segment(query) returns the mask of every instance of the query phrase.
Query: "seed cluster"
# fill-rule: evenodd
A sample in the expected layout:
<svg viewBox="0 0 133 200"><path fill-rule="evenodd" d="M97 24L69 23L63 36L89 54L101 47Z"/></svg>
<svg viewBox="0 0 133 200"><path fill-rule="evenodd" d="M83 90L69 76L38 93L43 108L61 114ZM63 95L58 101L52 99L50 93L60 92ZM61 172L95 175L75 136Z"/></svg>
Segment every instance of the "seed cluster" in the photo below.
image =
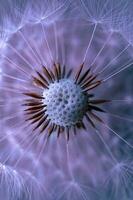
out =
<svg viewBox="0 0 133 200"><path fill-rule="evenodd" d="M47 110L46 113L51 121L51 122L64 127L69 126L75 125L83 120L83 117L87 110L88 106L88 99L87 95L84 94L80 86L75 84L73 80L69 79L62 79L58 82L57 82L50 84L49 89L45 89L43 93L44 98L45 97L43 101L46 106Z"/></svg>
<svg viewBox="0 0 133 200"><path fill-rule="evenodd" d="M92 73L90 68L83 70L84 64L80 65L76 73L71 77L73 70L69 70L68 73L66 66L61 67L60 63L54 64L53 69L49 69L42 65L42 72L37 71L37 75L33 77L33 83L36 88L41 88L41 92L31 91L26 92L23 94L29 97L23 105L27 107L24 111L26 112L26 121L29 121L32 126L34 126L33 132L37 128L41 134L47 129L47 133L49 137L53 132L57 132L57 137L64 132L67 136L67 139L69 140L70 129L72 130L75 135L77 130L81 128L86 129L84 122L84 118L95 128L96 128L95 124L95 120L102 122L102 120L97 116L96 112L103 112L105 111L96 105L101 104L108 102L108 100L100 99L91 99L95 96L89 92L100 85L102 81L97 79L97 75Z"/></svg>

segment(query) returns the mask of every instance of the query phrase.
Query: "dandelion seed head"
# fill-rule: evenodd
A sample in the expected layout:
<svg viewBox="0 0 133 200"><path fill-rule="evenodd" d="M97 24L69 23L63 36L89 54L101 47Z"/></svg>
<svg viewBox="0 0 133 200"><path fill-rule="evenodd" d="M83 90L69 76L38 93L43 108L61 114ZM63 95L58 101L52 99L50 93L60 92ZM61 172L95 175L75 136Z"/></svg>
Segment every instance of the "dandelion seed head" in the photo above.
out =
<svg viewBox="0 0 133 200"><path fill-rule="evenodd" d="M127 179L126 184L129 188L130 194L132 189L129 181L132 176L132 167L128 167L131 163L124 163L123 158L132 156L132 108L132 73L123 70L125 65L132 62L132 49L127 42L132 43L132 21L130 24L132 14L129 10L129 4L132 8L132 1L118 0L79 0L75 1L49 0L41 0L37 1L31 0L13 0L15 1L6 0L0 7L2 23L0 23L0 27L2 31L0 43L1 56L0 73L1 78L0 93L0 126L1 130L0 145L1 152L0 157L0 163L1 184L0 197L6 200L18 199L57 200L65 199L117 200L122 198L121 187L125 194L122 200L128 198L128 194L126 194L124 180ZM103 191L104 195L96 192L103 190L103 185L109 174L111 178L107 187ZM42 197L39 195L43 189L37 186L43 185L44 189ZM112 192L112 188L116 191L118 187L118 194ZM90 84L89 81L94 78ZM75 78L78 73L79 77ZM63 77L63 69L65 72Z"/></svg>
<svg viewBox="0 0 133 200"><path fill-rule="evenodd" d="M44 103L47 107L46 115L47 114L48 114L48 118L52 121L51 122L64 127L69 126L76 125L77 123L82 121L84 115L87 110L88 103L88 99L87 95L83 94L82 89L81 90L80 86L76 85L73 80L65 79L63 79L58 82L57 82L50 84L49 89L44 90L43 94L44 98Z"/></svg>

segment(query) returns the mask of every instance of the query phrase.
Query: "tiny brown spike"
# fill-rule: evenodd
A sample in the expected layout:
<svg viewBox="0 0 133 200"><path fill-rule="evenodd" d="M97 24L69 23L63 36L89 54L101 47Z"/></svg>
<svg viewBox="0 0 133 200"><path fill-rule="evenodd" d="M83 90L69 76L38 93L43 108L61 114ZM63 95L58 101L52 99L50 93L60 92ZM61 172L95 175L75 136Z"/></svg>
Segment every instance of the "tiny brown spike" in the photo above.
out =
<svg viewBox="0 0 133 200"><path fill-rule="evenodd" d="M43 66L43 70L45 75L48 79L49 81L53 82L53 78L49 71L48 70L45 66Z"/></svg>
<svg viewBox="0 0 133 200"><path fill-rule="evenodd" d="M96 106L90 105L89 104L89 109L92 110L94 110L100 112L106 112L104 110Z"/></svg>
<svg viewBox="0 0 133 200"><path fill-rule="evenodd" d="M88 121L92 126L94 128L96 128L95 125L91 119L86 112L85 116Z"/></svg>
<svg viewBox="0 0 133 200"><path fill-rule="evenodd" d="M55 128L55 127L54 123L53 125L51 125L48 131L49 133L48 132L48 137L50 137L53 132Z"/></svg>
<svg viewBox="0 0 133 200"><path fill-rule="evenodd" d="M70 135L69 131L69 127L66 127L66 129L67 141L69 141L69 137Z"/></svg>
<svg viewBox="0 0 133 200"><path fill-rule="evenodd" d="M46 84L43 84L45 83L40 80L40 79L33 77L33 82L38 86L39 86L43 88L47 88Z"/></svg>
<svg viewBox="0 0 133 200"><path fill-rule="evenodd" d="M39 122L35 128L32 130L34 131L42 125L46 120L48 115L45 115Z"/></svg>
<svg viewBox="0 0 133 200"><path fill-rule="evenodd" d="M40 116L36 118L33 120L32 121L30 124L33 124L37 122L41 119L43 119L41 118L45 115L40 115Z"/></svg>
<svg viewBox="0 0 133 200"><path fill-rule="evenodd" d="M24 110L25 111L31 111L35 110L36 111L44 108L46 106L42 105L38 105L36 106L31 106L31 107Z"/></svg>
<svg viewBox="0 0 133 200"><path fill-rule="evenodd" d="M23 95L29 96L33 98L39 99L43 99L45 98L35 93L31 92L27 93L29 92L26 92L22 94L25 94Z"/></svg>
<svg viewBox="0 0 133 200"><path fill-rule="evenodd" d="M83 80L84 82L85 79L88 75L90 71L90 69L88 69L83 75L83 77L82 75L78 82L78 84L81 84Z"/></svg>
<svg viewBox="0 0 133 200"><path fill-rule="evenodd" d="M73 71L71 68L67 73L66 76L66 78L69 78L71 75Z"/></svg>
<svg viewBox="0 0 133 200"><path fill-rule="evenodd" d="M48 81L43 77L45 76L41 75L38 71L37 73L40 78L45 84L47 87L47 89L49 84Z"/></svg>
<svg viewBox="0 0 133 200"><path fill-rule="evenodd" d="M62 74L62 78L65 78L66 70L66 66L64 64Z"/></svg>
<svg viewBox="0 0 133 200"><path fill-rule="evenodd" d="M45 113L44 109L43 111L38 112L26 120L27 121L35 119L39 117L39 116L43 116Z"/></svg>
<svg viewBox="0 0 133 200"><path fill-rule="evenodd" d="M84 87L84 85L88 84L88 83L92 78L93 77L94 77L92 74L91 75L84 79L80 85L82 86L80 87Z"/></svg>
<svg viewBox="0 0 133 200"><path fill-rule="evenodd" d="M82 71L84 65L84 61L80 66L78 71L75 77L75 82L76 84L78 80Z"/></svg>
<svg viewBox="0 0 133 200"><path fill-rule="evenodd" d="M82 89L84 89L88 87L92 82L93 81L97 78L97 74L96 76L91 75L87 78L89 79L82 85Z"/></svg>
<svg viewBox="0 0 133 200"><path fill-rule="evenodd" d="M61 131L60 125L59 127L58 125L57 136L59 138Z"/></svg>
<svg viewBox="0 0 133 200"><path fill-rule="evenodd" d="M111 102L111 100L98 99L96 100L89 100L89 103L94 104L101 104Z"/></svg>
<svg viewBox="0 0 133 200"><path fill-rule="evenodd" d="M59 79L61 79L61 67L59 63L57 63L57 67Z"/></svg>
<svg viewBox="0 0 133 200"><path fill-rule="evenodd" d="M41 102L32 102L31 100L31 102L23 104L21 105L23 106L27 106L31 107L36 106L42 106L44 104Z"/></svg>
<svg viewBox="0 0 133 200"><path fill-rule="evenodd" d="M36 114L36 113L41 111L43 109L39 109L37 110L33 110L29 111L23 110L26 111L25 115L29 115Z"/></svg>
<svg viewBox="0 0 133 200"><path fill-rule="evenodd" d="M103 120L95 114L93 112L89 112L90 116L91 116L98 121L103 123Z"/></svg>
<svg viewBox="0 0 133 200"><path fill-rule="evenodd" d="M56 64L54 62L54 75L57 81L59 81L59 74L58 69Z"/></svg>
<svg viewBox="0 0 133 200"><path fill-rule="evenodd" d="M86 92L95 88L101 84L101 81L96 81L98 82L95 82L89 85L88 88L87 88L82 91Z"/></svg>
<svg viewBox="0 0 133 200"><path fill-rule="evenodd" d="M48 121L47 120L43 127L41 131L39 132L41 133L46 129L50 122L50 118Z"/></svg>

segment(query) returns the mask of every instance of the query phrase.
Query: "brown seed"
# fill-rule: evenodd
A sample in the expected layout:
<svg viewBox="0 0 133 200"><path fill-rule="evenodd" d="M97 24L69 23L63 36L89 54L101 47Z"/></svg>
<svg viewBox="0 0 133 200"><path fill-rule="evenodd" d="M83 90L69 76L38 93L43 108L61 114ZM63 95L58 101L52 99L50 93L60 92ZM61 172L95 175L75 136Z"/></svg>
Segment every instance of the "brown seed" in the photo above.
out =
<svg viewBox="0 0 133 200"><path fill-rule="evenodd" d="M75 78L75 82L76 84L79 78L81 73L84 66L84 63L82 63L79 67L78 72L76 74Z"/></svg>

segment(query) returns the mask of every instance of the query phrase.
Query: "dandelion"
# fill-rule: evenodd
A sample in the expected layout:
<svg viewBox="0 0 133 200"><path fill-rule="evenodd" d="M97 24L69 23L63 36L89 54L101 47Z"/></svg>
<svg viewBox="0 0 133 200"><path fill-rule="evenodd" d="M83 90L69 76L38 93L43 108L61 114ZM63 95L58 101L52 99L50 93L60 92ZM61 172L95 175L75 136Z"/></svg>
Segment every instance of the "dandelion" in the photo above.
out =
<svg viewBox="0 0 133 200"><path fill-rule="evenodd" d="M39 0L37 4L35 1L14 1L13 4L7 1L7 9L4 2L2 8L4 17L1 25L2 35L1 33L0 76L0 126L2 131L0 135L0 160L2 168L1 178L4 177L3 182L4 188L8 185L5 199L35 199L40 200L45 198L49 200L76 199L92 200L105 199L115 200L119 198L124 200L132 197L132 152L133 148L132 137L132 95L132 67L133 63L132 52L132 42L131 38L132 24L127 24L131 16L131 12L132 2L116 1L88 1L80 0L76 3L72 1L43 1ZM2 197L4 189L0 190ZM126 37L128 31L130 37ZM123 193L120 192L122 186Z"/></svg>
<svg viewBox="0 0 133 200"><path fill-rule="evenodd" d="M69 132L72 127L75 135L76 133L76 128L85 127L83 120L84 116L91 124L95 129L95 125L92 118L93 118L99 121L103 121L92 111L105 112L96 105L104 103L109 101L101 99L94 100L90 98L94 96L94 94L88 94L92 89L100 85L101 81L96 80L97 75L92 75L90 72L90 68L81 75L82 70L84 64L81 65L73 80L69 78L71 70L67 74L65 65L62 71L60 64L54 64L54 71L48 71L47 67L42 66L43 73L37 72L38 77L33 77L33 80L36 85L44 90L41 95L33 92L28 92L23 94L31 97L31 99L26 99L26 103L23 105L29 107L24 111L28 112L26 114L30 116L27 120L29 121L33 124L37 123L34 130L42 126L41 133L49 126L49 137L53 131L57 130L57 135L59 136L61 132L67 132L67 140L69 140Z"/></svg>

